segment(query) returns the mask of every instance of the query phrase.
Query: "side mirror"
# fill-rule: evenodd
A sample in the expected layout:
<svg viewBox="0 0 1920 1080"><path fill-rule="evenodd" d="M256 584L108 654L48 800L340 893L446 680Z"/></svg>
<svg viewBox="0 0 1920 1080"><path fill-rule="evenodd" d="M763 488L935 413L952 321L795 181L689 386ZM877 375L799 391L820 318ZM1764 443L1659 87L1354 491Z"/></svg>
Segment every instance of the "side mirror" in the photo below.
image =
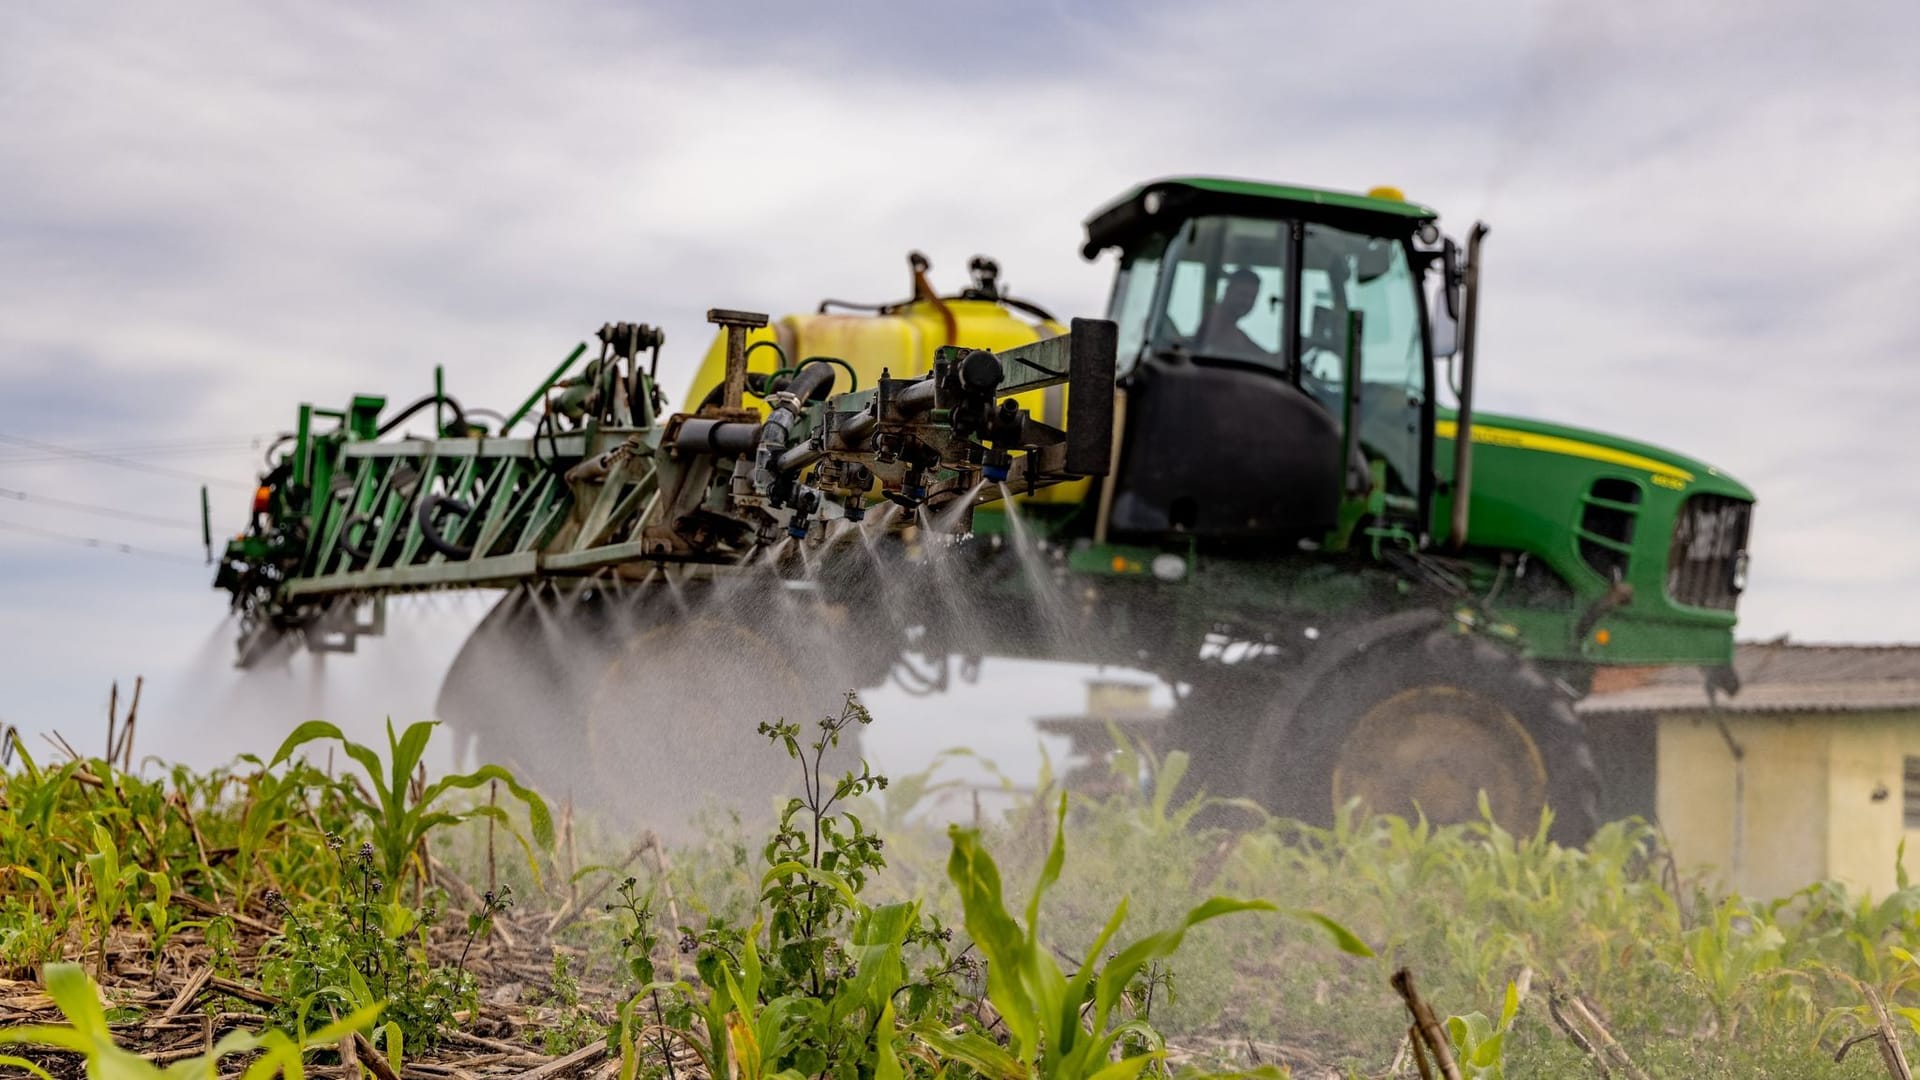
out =
<svg viewBox="0 0 1920 1080"><path fill-rule="evenodd" d="M1442 283L1435 288L1431 311L1430 330L1432 337L1432 352L1435 360L1453 357L1459 350L1459 324L1457 316L1453 310L1452 296L1446 285Z"/></svg>
<svg viewBox="0 0 1920 1080"><path fill-rule="evenodd" d="M1461 264L1459 249L1452 238L1444 239L1437 263L1439 271L1438 279L1433 286L1430 306L1433 355L1437 358L1453 357L1459 350L1460 339L1459 326L1464 269Z"/></svg>
<svg viewBox="0 0 1920 1080"><path fill-rule="evenodd" d="M1458 247L1451 238L1446 238L1443 243L1442 256L1442 291L1446 312L1450 320L1458 322L1460 314L1461 291L1465 276Z"/></svg>

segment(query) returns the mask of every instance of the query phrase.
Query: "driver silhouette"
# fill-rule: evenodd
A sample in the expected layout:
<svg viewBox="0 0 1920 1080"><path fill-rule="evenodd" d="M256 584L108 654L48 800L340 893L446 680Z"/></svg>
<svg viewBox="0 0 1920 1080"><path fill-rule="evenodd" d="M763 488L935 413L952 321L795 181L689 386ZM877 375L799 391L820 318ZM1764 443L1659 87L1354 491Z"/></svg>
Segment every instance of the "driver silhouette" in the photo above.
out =
<svg viewBox="0 0 1920 1080"><path fill-rule="evenodd" d="M1260 278L1252 269L1241 267L1229 275L1224 293L1208 314L1194 340L1194 351L1200 354L1233 358L1258 359L1270 358L1273 354L1253 341L1238 324L1254 309L1261 285Z"/></svg>

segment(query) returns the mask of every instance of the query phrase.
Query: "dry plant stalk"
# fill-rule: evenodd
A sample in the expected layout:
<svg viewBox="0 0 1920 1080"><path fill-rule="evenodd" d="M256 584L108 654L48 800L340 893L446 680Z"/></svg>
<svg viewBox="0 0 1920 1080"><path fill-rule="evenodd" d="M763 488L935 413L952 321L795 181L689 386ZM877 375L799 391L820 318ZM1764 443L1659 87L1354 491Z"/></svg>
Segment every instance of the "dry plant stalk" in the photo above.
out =
<svg viewBox="0 0 1920 1080"><path fill-rule="evenodd" d="M380 1080L401 1080L383 1054L373 1046L364 1034L356 1032L351 1036L363 1064Z"/></svg>
<svg viewBox="0 0 1920 1080"><path fill-rule="evenodd" d="M1433 1080L1431 1068L1425 1051L1421 1034L1418 1024L1409 1026L1407 1037L1408 1041L1406 1045L1411 1048L1411 1055L1421 1080Z"/></svg>
<svg viewBox="0 0 1920 1080"><path fill-rule="evenodd" d="M1905 1058L1897 1032L1882 1000L1871 985L1855 981L1864 996L1875 1019L1874 1029L1843 1043L1834 1055L1834 1060L1839 1063L1857 1043L1872 1040L1877 1042L1885 1070L1895 1080L1912 1080L1912 1072Z"/></svg>
<svg viewBox="0 0 1920 1080"><path fill-rule="evenodd" d="M1566 992L1556 984L1549 984L1549 1011L1554 1020L1576 1045L1593 1061L1603 1078L1609 1078L1616 1069L1631 1080L1650 1080L1647 1074L1636 1065L1593 1010L1580 996ZM1563 1011L1571 1014L1571 1020Z"/></svg>
<svg viewBox="0 0 1920 1080"><path fill-rule="evenodd" d="M1417 993L1410 969L1402 968L1391 977L1391 984L1404 1000L1414 1022L1411 1032L1416 1038L1416 1062L1423 1066L1422 1073L1426 1077L1425 1062L1418 1056L1421 1042L1436 1064L1445 1080L1463 1080L1458 1066L1453 1058L1447 1037L1432 1009Z"/></svg>
<svg viewBox="0 0 1920 1080"><path fill-rule="evenodd" d="M1560 1009L1560 994L1557 988L1552 988L1549 993L1548 1004L1549 1014L1557 1026L1564 1032L1571 1042L1593 1062L1603 1080L1611 1080L1612 1073L1604 1057L1587 1037L1576 1028Z"/></svg>
<svg viewBox="0 0 1920 1080"><path fill-rule="evenodd" d="M144 676L137 675L132 696L121 730L118 744L114 747L118 752L120 771L131 772L133 764L133 752L138 708L144 683Z"/></svg>
<svg viewBox="0 0 1920 1080"><path fill-rule="evenodd" d="M593 906L612 884L617 874L623 871L633 863L651 846L657 844L657 838L649 831L634 846L586 895L567 901L550 919L546 931L549 936L554 935L570 925Z"/></svg>

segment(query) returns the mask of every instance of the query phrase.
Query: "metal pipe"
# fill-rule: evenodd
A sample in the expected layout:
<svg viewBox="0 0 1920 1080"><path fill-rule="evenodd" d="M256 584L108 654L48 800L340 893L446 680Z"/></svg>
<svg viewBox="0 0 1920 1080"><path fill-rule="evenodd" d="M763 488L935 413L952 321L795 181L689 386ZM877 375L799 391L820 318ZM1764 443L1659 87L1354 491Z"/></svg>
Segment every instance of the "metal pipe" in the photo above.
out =
<svg viewBox="0 0 1920 1080"><path fill-rule="evenodd" d="M571 366L585 352L587 345L582 341L552 372L517 410L508 416L501 426L500 432L503 436L515 423L524 418Z"/></svg>
<svg viewBox="0 0 1920 1080"><path fill-rule="evenodd" d="M890 419L907 419L933 408L936 398L936 388L933 378L930 376L909 386L891 399Z"/></svg>
<svg viewBox="0 0 1920 1080"><path fill-rule="evenodd" d="M304 488L309 485L311 476L311 451L310 442L313 407L308 404L302 404L299 409L296 431L296 442L294 480L297 485Z"/></svg>
<svg viewBox="0 0 1920 1080"><path fill-rule="evenodd" d="M840 425L836 432L841 449L852 449L862 445L878 426L878 418L873 412L863 412Z"/></svg>
<svg viewBox="0 0 1920 1080"><path fill-rule="evenodd" d="M1367 493L1370 474L1364 470L1356 476L1354 462L1366 462L1361 444L1358 420L1362 390L1361 378L1363 369L1361 351L1364 347L1364 312L1352 309L1348 314L1344 375L1342 423L1343 441L1342 468L1346 476L1345 489L1349 495L1362 495Z"/></svg>
<svg viewBox="0 0 1920 1080"><path fill-rule="evenodd" d="M726 336L725 355L726 361L721 406L728 411L741 409L746 385L746 339L749 332L767 326L770 319L765 314L724 309L710 309L707 316L709 322L725 327Z"/></svg>
<svg viewBox="0 0 1920 1080"><path fill-rule="evenodd" d="M806 467L826 455L824 448L814 442L809 441L786 450L774 463L774 473L784 475Z"/></svg>
<svg viewBox="0 0 1920 1080"><path fill-rule="evenodd" d="M1485 223L1476 223L1469 235L1461 326L1460 387L1456 425L1451 525L1448 545L1457 550L1465 545L1468 533L1472 474L1472 406L1481 244L1489 229Z"/></svg>
<svg viewBox="0 0 1920 1080"><path fill-rule="evenodd" d="M759 423L722 421L695 418L683 421L678 431L675 443L676 449L690 452L734 455L752 452L757 444L763 425Z"/></svg>

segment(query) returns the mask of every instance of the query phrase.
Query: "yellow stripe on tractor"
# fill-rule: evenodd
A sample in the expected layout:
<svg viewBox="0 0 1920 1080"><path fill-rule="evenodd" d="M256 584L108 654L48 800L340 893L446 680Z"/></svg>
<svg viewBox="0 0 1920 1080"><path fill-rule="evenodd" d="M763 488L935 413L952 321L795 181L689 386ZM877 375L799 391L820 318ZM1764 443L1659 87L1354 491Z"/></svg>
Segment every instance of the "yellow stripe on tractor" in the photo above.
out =
<svg viewBox="0 0 1920 1080"><path fill-rule="evenodd" d="M1475 423L1472 427L1472 441L1476 444L1505 447L1587 459L1647 471L1655 483L1672 488L1682 487L1694 479L1694 474L1671 464L1638 454L1567 437L1532 432ZM1438 420L1435 425L1435 437L1451 440L1457 438L1458 424L1453 420Z"/></svg>

